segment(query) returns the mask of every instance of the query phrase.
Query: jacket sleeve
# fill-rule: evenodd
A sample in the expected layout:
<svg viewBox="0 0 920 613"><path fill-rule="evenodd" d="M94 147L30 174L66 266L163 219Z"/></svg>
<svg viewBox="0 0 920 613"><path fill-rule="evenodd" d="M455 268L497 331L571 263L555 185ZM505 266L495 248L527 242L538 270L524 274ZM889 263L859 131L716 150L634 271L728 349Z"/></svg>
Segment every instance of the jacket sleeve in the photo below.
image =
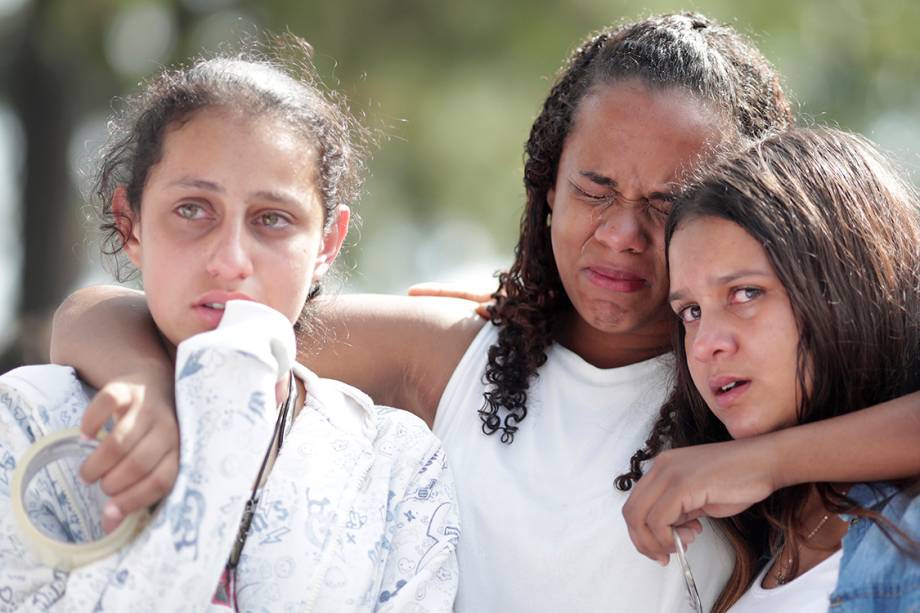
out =
<svg viewBox="0 0 920 613"><path fill-rule="evenodd" d="M458 512L454 496L454 488L441 444L430 434L426 438L431 444L418 465L402 497L394 508L389 526L391 547L383 572L383 579L375 610L381 612L412 610L434 613L451 612L458 587L458 567L456 549L460 533Z"/></svg>
<svg viewBox="0 0 920 613"><path fill-rule="evenodd" d="M208 607L234 540L245 503L270 440L276 414L274 391L279 372L293 360L294 342L290 324L283 316L261 305L230 302L219 329L193 337L179 346L176 363L176 404L180 433L180 471L175 485L146 526L127 546L107 557L67 573L42 566L34 556L20 546L18 557L5 544L20 540L13 527L4 520L0 548L0 610L39 611L199 611ZM0 461L4 461L4 477L13 471L7 468L31 441L10 431L8 425L20 415L39 412L45 407L23 405L10 412L4 407ZM9 486L0 497L0 515L9 515Z"/></svg>

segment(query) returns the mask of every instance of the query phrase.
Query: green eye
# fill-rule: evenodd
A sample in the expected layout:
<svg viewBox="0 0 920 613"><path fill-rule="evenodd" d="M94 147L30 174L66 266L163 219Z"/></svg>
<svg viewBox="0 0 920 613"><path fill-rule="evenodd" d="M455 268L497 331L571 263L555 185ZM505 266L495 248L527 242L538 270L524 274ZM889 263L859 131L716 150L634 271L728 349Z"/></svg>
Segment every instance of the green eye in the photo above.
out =
<svg viewBox="0 0 920 613"><path fill-rule="evenodd" d="M263 213L260 217L261 225L270 228L279 228L290 224L289 220L282 215L276 212Z"/></svg>
<svg viewBox="0 0 920 613"><path fill-rule="evenodd" d="M176 210L178 215L184 219L195 219L200 216L201 208L199 205L191 203L185 203L178 206Z"/></svg>

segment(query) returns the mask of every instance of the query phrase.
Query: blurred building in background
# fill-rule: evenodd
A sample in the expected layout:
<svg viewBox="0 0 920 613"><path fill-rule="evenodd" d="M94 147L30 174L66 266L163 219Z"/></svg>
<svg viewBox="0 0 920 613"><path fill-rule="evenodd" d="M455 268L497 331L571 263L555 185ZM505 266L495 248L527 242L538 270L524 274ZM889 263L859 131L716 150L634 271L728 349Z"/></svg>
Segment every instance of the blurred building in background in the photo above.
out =
<svg viewBox="0 0 920 613"><path fill-rule="evenodd" d="M523 201L522 153L528 130L561 62L586 34L607 24L655 13L694 9L724 21L749 34L784 76L803 123L827 123L867 134L912 169L920 167L920 6L915 0L856 0L740 2L713 0L676 1L580 0L576 2L518 0L451 2L413 0L0 0L0 349L2 369L47 359L47 321L54 307L73 287L110 280L101 263L92 219L81 195L90 158L102 140L113 97L128 92L159 67L218 49L231 49L241 37L258 37L262 31L290 31L309 40L315 48L315 61L328 86L341 91L380 139L347 253L340 265L344 291L402 292L412 282L437 279L487 285L493 272L510 261Z"/></svg>

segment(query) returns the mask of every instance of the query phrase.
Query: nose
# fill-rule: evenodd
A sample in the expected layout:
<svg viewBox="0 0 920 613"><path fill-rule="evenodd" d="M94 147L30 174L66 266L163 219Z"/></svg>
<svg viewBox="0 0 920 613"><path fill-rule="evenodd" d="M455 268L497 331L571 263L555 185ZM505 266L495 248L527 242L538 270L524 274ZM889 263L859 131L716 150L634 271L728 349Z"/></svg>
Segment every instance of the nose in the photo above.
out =
<svg viewBox="0 0 920 613"><path fill-rule="evenodd" d="M689 329L685 337L685 345L688 355L697 361L705 363L735 352L737 348L737 342L736 337L730 325L720 314L704 314L694 329Z"/></svg>
<svg viewBox="0 0 920 613"><path fill-rule="evenodd" d="M225 222L215 229L206 268L208 274L216 278L233 281L245 279L253 274L253 264L248 245L244 221L225 220Z"/></svg>
<svg viewBox="0 0 920 613"><path fill-rule="evenodd" d="M594 235L597 240L606 246L618 252L642 253L647 249L650 243L641 203L621 199L598 211Z"/></svg>

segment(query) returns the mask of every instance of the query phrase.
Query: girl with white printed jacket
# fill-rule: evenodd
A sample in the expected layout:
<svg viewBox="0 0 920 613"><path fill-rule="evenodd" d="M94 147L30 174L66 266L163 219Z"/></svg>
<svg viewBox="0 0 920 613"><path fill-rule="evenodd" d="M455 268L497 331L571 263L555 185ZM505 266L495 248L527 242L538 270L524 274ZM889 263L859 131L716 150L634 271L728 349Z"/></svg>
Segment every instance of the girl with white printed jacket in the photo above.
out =
<svg viewBox="0 0 920 613"><path fill-rule="evenodd" d="M306 343L307 306L342 244L359 181L360 152L351 139L352 120L307 78L297 79L272 60L238 57L206 60L154 79L113 126L113 143L105 150L96 187L111 247L124 252L143 276L149 307L164 345L176 358L175 396L181 441L177 483L140 533L116 553L68 572L42 564L11 517L10 479L19 458L41 436L85 423L95 394L70 368L50 365L18 368L0 380L0 611L161 611L244 610L301 611L449 611L458 581L455 549L460 530L442 448L421 420L402 412L374 406L364 394L344 384L319 378L294 362L296 330ZM153 454L147 437L135 435L129 416L119 415L96 455L119 445L138 457ZM62 536L72 531L66 496L47 501ZM107 529L121 522L117 507L105 506ZM247 506L255 506L250 523L245 520Z"/></svg>

